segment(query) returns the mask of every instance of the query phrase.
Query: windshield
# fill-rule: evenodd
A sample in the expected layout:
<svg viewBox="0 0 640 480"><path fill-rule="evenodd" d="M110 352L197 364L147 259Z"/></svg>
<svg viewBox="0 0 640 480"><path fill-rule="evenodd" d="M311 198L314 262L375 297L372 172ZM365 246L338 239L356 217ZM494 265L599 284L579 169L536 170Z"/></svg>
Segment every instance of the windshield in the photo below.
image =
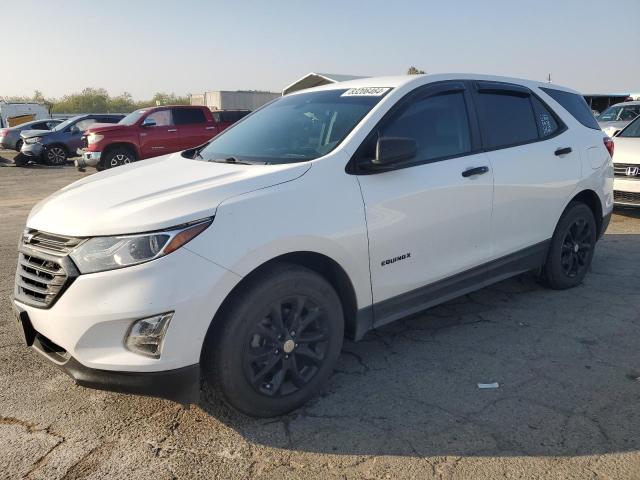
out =
<svg viewBox="0 0 640 480"><path fill-rule="evenodd" d="M327 154L337 146L359 122L381 99L391 89L385 88L372 88L370 89L344 89L296 94L283 97L247 117L211 141L196 157L208 161L223 161L227 160L248 163L280 164L313 160Z"/></svg>
<svg viewBox="0 0 640 480"><path fill-rule="evenodd" d="M81 116L77 116L68 119L54 127L52 130L57 131L61 131L67 128L67 127L71 125L81 118L83 117Z"/></svg>
<svg viewBox="0 0 640 480"><path fill-rule="evenodd" d="M616 106L612 106L606 109L597 119L599 121L628 121L632 120L637 117L640 113L640 105L620 105Z"/></svg>
<svg viewBox="0 0 640 480"><path fill-rule="evenodd" d="M118 124L123 125L130 126L135 124L146 111L146 110L142 109L141 110L137 110L128 114L118 122Z"/></svg>
<svg viewBox="0 0 640 480"><path fill-rule="evenodd" d="M619 137L640 138L640 116L632 122L624 129L618 134L618 138Z"/></svg>

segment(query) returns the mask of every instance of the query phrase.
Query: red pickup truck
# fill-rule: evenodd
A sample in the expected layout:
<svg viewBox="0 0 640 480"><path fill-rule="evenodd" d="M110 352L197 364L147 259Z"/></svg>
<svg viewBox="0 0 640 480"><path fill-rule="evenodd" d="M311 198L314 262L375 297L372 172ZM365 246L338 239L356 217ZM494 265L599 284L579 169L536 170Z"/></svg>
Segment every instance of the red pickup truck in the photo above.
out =
<svg viewBox="0 0 640 480"><path fill-rule="evenodd" d="M203 106L162 106L136 110L125 117L117 124L87 129L82 139L83 148L78 151L80 157L75 162L78 169L83 171L86 166L95 167L99 170L115 167L139 160L188 149L204 143L250 112L246 111L224 111L214 112Z"/></svg>

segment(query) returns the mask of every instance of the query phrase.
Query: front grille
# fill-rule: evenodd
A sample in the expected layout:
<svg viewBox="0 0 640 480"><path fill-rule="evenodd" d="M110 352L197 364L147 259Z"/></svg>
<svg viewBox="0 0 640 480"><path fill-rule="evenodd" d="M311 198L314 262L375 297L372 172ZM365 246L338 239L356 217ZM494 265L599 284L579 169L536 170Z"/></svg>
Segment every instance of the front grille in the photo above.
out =
<svg viewBox="0 0 640 480"><path fill-rule="evenodd" d="M632 164L618 163L614 163L614 172L615 176L619 177L623 177L629 179L640 179L640 164ZM631 175L627 174L628 170Z"/></svg>
<svg viewBox="0 0 640 480"><path fill-rule="evenodd" d="M640 193L628 192L618 191L614 191L614 202L616 203L640 206Z"/></svg>
<svg viewBox="0 0 640 480"><path fill-rule="evenodd" d="M16 299L30 305L42 308L49 308L77 276L78 272L68 255L83 239L52 234L29 229L24 232L20 248L16 276L15 295Z"/></svg>

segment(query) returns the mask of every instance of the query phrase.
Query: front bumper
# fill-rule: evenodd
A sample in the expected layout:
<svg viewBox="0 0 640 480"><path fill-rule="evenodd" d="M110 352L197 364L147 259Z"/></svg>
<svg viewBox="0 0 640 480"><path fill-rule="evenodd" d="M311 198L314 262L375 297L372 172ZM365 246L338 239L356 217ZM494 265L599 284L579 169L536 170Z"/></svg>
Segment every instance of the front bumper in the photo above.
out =
<svg viewBox="0 0 640 480"><path fill-rule="evenodd" d="M640 207L640 178L636 177L636 179L627 179L619 177L614 177L614 202L616 205L627 206Z"/></svg>
<svg viewBox="0 0 640 480"><path fill-rule="evenodd" d="M61 348L42 335L34 329L26 312L18 309L17 313L18 325L28 346L56 365L65 373L75 380L76 384L85 387L124 393L150 396L163 398L184 404L197 403L199 399L200 385L200 372L199 363L180 368L166 371L141 373L112 371L89 368L83 365Z"/></svg>
<svg viewBox="0 0 640 480"><path fill-rule="evenodd" d="M101 156L101 152L88 151L83 149L78 149L77 153L79 157L74 162L76 167L80 170L82 170L87 167L97 167L100 162Z"/></svg>
<svg viewBox="0 0 640 480"><path fill-rule="evenodd" d="M21 149L21 153L27 156L32 157L40 157L44 150L44 146L39 143L27 144L25 141Z"/></svg>

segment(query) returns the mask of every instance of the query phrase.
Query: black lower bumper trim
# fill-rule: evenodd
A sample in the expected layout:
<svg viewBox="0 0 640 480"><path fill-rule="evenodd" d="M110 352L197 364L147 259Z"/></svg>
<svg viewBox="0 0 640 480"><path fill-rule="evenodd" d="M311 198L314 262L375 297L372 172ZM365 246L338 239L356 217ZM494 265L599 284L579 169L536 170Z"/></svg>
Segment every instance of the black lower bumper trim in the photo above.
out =
<svg viewBox="0 0 640 480"><path fill-rule="evenodd" d="M103 390L164 398L184 404L197 403L199 399L200 385L200 374L199 363L178 369L156 372L128 372L93 369L80 364L77 360L72 357L64 364L59 366L67 374L74 379L77 385Z"/></svg>
<svg viewBox="0 0 640 480"><path fill-rule="evenodd" d="M84 366L60 347L34 329L27 312L17 307L17 322L23 334L26 345L35 350L60 368L80 386L103 390L163 398L184 404L198 403L200 394L200 364L195 364L172 370L153 372L130 372L95 369Z"/></svg>

